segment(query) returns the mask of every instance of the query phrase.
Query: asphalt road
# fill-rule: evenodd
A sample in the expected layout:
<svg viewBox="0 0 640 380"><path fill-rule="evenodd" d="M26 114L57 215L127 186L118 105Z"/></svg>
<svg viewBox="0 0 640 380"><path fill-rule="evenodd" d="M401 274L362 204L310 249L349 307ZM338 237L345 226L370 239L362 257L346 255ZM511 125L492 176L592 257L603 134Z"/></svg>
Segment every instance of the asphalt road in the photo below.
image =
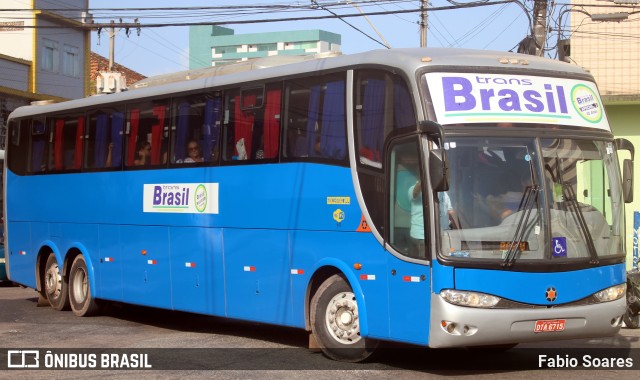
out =
<svg viewBox="0 0 640 380"><path fill-rule="evenodd" d="M0 379L101 378L119 379L196 378L226 379L231 378L279 379L286 378L314 378L386 379L393 377L405 379L438 377L512 379L545 378L582 379L586 378L613 379L637 378L640 371L640 330L623 329L613 338L562 341L542 344L524 344L515 349L503 352L465 349L437 350L386 343L383 350L370 362L361 364L338 363L325 358L322 354L307 349L308 334L301 330L135 306L111 304L101 316L80 319L69 312L57 312L48 307L37 307L37 293L31 289L2 286L0 290ZM25 364L34 364L34 354L25 350L37 350L39 370L8 368L22 363L19 351L25 352ZM579 369L549 369L549 363L562 365L562 358L569 365L579 363ZM539 368L540 355L546 355L543 368ZM585 363L601 367L597 369L584 369ZM98 369L67 369L93 367ZM632 370L625 369L631 363Z"/></svg>

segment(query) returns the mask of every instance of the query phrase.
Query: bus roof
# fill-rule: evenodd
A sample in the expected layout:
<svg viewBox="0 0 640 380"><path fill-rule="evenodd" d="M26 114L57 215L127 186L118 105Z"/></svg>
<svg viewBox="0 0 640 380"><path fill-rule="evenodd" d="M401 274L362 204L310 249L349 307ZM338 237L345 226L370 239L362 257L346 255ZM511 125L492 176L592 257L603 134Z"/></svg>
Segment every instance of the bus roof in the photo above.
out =
<svg viewBox="0 0 640 380"><path fill-rule="evenodd" d="M441 48L404 48L402 49L383 49L348 55L319 55L297 59L285 59L275 56L271 65L267 59L249 63L241 62L235 69L208 68L158 76L141 82L140 88L115 94L94 96L60 103L20 107L11 114L13 118L94 106L119 102L129 102L145 98L190 91L212 87L239 84L279 77L333 69L369 65L382 65L396 67L410 74L423 67L482 67L498 69L503 68L520 68L523 73L527 71L544 71L577 75L589 75L585 70L576 65L540 57L509 52L463 49Z"/></svg>

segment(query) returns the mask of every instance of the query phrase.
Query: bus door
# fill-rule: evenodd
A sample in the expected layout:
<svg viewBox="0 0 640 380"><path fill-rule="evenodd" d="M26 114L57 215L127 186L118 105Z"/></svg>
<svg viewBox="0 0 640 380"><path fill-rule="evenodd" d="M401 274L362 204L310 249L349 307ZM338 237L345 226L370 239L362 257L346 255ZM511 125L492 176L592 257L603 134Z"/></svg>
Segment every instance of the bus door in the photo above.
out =
<svg viewBox="0 0 640 380"><path fill-rule="evenodd" d="M430 309L430 272L428 248L430 244L425 244L425 222L422 192L423 186L420 174L419 146L417 137L412 137L393 141L389 152L389 197L388 242L395 255L390 254L388 262L389 278L389 310L390 334L392 338L409 342L426 344L428 340L428 333Z"/></svg>

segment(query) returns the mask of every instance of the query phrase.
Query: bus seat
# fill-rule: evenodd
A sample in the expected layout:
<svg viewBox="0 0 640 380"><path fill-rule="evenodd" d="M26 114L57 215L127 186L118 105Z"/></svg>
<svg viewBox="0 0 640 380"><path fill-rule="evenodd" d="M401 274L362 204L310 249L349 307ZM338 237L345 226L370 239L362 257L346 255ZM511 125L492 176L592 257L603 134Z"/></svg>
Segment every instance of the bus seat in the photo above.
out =
<svg viewBox="0 0 640 380"><path fill-rule="evenodd" d="M34 138L33 144L31 160L31 172L38 172L42 171L43 167L42 168L43 162L44 152L46 144L44 138L36 140Z"/></svg>
<svg viewBox="0 0 640 380"><path fill-rule="evenodd" d="M109 115L104 113L99 113L96 118L96 123L94 143L94 159L93 168L102 168L105 166L107 158L107 152L109 143L108 138L108 131Z"/></svg>
<svg viewBox="0 0 640 380"><path fill-rule="evenodd" d="M111 134L112 152L112 156L111 167L117 167L121 166L122 162L122 153L124 126L125 118L123 112L114 112L111 116Z"/></svg>

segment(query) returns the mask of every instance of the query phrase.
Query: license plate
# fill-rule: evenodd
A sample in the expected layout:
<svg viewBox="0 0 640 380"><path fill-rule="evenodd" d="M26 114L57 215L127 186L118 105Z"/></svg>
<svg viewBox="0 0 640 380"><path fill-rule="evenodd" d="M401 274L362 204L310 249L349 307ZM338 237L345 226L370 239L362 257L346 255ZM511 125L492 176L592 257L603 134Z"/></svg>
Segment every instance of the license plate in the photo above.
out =
<svg viewBox="0 0 640 380"><path fill-rule="evenodd" d="M556 320L537 320L535 324L534 333L550 332L563 331L565 328L565 324L566 320L562 319Z"/></svg>

